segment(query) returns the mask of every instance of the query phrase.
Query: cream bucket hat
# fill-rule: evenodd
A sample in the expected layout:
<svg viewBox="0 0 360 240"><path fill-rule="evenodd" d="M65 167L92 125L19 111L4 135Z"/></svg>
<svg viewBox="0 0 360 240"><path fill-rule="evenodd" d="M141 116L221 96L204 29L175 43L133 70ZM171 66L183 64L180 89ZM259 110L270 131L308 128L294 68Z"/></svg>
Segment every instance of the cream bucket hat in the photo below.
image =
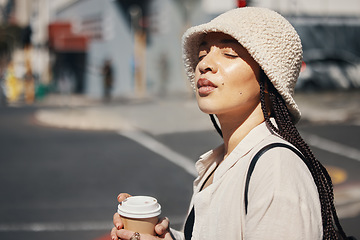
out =
<svg viewBox="0 0 360 240"><path fill-rule="evenodd" d="M254 7L245 7L231 10L220 15L208 23L189 28L184 34L182 39L183 43L183 57L186 73L193 87L195 88L195 70L198 59L198 48L205 34L211 32L221 32L230 35L241 44L261 67L272 83L284 100L292 116L294 123L298 122L301 116L300 111L293 98L294 88L299 75L302 61L302 47L300 38L291 24L283 17L277 13L269 9Z"/></svg>

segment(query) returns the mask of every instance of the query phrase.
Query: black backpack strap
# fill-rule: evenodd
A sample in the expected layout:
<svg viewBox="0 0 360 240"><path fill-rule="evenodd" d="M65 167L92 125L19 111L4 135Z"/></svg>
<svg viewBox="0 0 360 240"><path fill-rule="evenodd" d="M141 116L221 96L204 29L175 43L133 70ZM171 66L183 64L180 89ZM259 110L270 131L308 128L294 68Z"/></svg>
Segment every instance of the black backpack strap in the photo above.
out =
<svg viewBox="0 0 360 240"><path fill-rule="evenodd" d="M193 229L195 217L195 210L193 206L192 209L186 220L184 228L184 234L185 240L190 240L192 236Z"/></svg>
<svg viewBox="0 0 360 240"><path fill-rule="evenodd" d="M307 164L308 164L305 158L300 151L293 147L287 144L283 143L274 143L267 145L260 149L253 158L250 163L246 179L244 196L245 202L245 212L247 215L248 199L248 194L249 182L252 174L254 170L256 164L258 160L264 153L273 148L278 147L284 147L289 149L295 153Z"/></svg>

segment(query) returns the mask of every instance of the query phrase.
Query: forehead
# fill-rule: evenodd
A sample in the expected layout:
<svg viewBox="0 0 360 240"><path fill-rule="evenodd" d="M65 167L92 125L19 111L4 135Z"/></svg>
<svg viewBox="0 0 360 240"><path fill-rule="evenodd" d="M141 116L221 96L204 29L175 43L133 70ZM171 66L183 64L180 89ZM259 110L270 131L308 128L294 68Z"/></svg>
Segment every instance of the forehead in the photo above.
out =
<svg viewBox="0 0 360 240"><path fill-rule="evenodd" d="M211 32L203 35L202 39L200 42L200 43L199 47L215 45L228 46L241 46L241 44L235 39L231 36L223 33L217 32Z"/></svg>

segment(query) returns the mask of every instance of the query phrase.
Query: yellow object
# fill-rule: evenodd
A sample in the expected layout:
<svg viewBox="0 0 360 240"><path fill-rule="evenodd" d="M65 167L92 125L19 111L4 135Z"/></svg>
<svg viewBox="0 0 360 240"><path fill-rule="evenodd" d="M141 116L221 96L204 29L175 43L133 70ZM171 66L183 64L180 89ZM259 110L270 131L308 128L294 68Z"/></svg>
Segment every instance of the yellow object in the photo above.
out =
<svg viewBox="0 0 360 240"><path fill-rule="evenodd" d="M346 171L340 168L332 166L325 166L331 178L334 185L337 184L339 184L345 182L347 178L347 174Z"/></svg>
<svg viewBox="0 0 360 240"><path fill-rule="evenodd" d="M19 98L23 92L24 87L22 81L17 78L16 78L13 65L11 63L8 67L8 69L7 74L5 78L6 94L9 102L15 102L19 100Z"/></svg>

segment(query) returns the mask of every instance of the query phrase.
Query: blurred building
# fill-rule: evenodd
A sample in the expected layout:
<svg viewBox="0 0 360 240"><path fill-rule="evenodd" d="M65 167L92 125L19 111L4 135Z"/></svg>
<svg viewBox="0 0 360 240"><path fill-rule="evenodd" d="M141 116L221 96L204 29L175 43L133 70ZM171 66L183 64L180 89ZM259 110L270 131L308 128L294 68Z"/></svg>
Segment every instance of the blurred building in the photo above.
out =
<svg viewBox="0 0 360 240"><path fill-rule="evenodd" d="M114 82L111 94L115 97L142 97L148 95L165 95L169 93L176 93L189 91L185 81L181 61L181 37L186 25L190 24L188 12L201 1L189 1L155 0L151 1L137 0L76 0L57 6L50 24L49 42L54 58L54 81L59 82L65 77L71 78L75 85L74 92L83 93L96 98L102 97L103 91L103 81L102 68L105 62L110 61L112 65Z"/></svg>
<svg viewBox="0 0 360 240"><path fill-rule="evenodd" d="M192 92L185 78L182 64L181 37L183 33L189 26L202 23L227 10L245 5L268 7L281 13L291 20L304 38L303 44L306 48L311 49L320 45L327 41L326 48L335 48L337 43L347 41L339 39L342 29L348 28L347 37L357 37L354 29L359 27L360 0L321 0L317 1L303 0L190 0L0 0L0 7L12 6L14 10L2 15L28 31L28 36L23 40L31 45L31 65L34 75L44 84L50 83L59 91L84 94L93 98L102 98L104 83L103 67L106 62L111 63L113 80L111 92L112 97L142 97L148 95L164 96ZM348 42L346 51L357 54L358 44ZM24 56L24 52L16 52L16 56ZM22 59L15 56L14 59Z"/></svg>

